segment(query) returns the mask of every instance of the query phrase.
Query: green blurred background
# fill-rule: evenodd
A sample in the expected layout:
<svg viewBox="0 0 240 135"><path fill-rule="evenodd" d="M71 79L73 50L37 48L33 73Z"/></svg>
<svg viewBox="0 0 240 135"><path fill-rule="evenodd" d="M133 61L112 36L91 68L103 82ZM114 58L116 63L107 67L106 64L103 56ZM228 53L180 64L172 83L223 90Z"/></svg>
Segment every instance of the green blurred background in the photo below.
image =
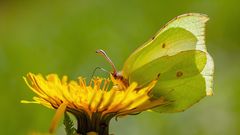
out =
<svg viewBox="0 0 240 135"><path fill-rule="evenodd" d="M240 2L236 0L166 0L123 0L119 1L109 0L70 0L66 1L62 0L56 1L9 1L0 1L0 108L1 112L0 119L0 135L24 135L32 131L47 132L50 122L55 111L35 104L20 104L20 99L26 99L31 100L34 94L30 90L25 84L22 77L29 72L47 74L52 73L56 73L60 75L69 75L71 79L75 79L81 75L89 78L94 68L98 66L111 70L110 66L103 58L96 55L95 50L100 48L105 50L115 63L120 70L124 62L132 51L147 40L169 20L178 15L189 12L197 12L209 15L210 20L207 26L207 41L208 49L215 61L215 71L214 96L206 98L188 110L182 113L170 114L161 114L145 112L135 116L131 116L122 118L117 121L111 120L111 133L118 135L239 135L240 131L239 127L240 123L240 68L240 12L239 8ZM63 127L60 127L58 134L63 134ZM97 75L102 74L98 71Z"/></svg>

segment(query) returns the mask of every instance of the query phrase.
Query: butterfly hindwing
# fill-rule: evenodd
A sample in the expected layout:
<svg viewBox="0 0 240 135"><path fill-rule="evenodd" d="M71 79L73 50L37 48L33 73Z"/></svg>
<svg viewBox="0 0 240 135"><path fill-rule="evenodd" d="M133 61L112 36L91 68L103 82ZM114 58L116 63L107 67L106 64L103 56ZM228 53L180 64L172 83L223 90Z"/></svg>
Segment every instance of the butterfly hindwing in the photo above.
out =
<svg viewBox="0 0 240 135"><path fill-rule="evenodd" d="M151 94L155 97L158 98L162 96L166 98L166 99L170 101L175 101L167 106L162 106L154 109L161 112L165 111L172 112L181 111L190 106L194 103L201 99L206 94L205 87L205 81L200 73L204 68L206 64L207 57L205 52L194 50L190 50L188 51L184 51L172 56L164 56L157 59L139 68L130 74L129 79L130 82L138 82L139 84L146 85L150 82L148 81L158 78L158 81L156 85L153 89Z"/></svg>

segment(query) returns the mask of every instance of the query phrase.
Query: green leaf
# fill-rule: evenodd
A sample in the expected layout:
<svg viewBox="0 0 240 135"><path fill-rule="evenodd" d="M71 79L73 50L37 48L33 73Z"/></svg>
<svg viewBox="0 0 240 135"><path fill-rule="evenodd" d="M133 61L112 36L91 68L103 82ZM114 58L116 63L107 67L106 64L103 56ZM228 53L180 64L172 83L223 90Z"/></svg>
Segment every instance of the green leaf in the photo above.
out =
<svg viewBox="0 0 240 135"><path fill-rule="evenodd" d="M67 113L68 112L65 112L64 119L65 130L67 135L76 135L77 133L76 132L76 128L75 130L74 125L73 121L72 121Z"/></svg>

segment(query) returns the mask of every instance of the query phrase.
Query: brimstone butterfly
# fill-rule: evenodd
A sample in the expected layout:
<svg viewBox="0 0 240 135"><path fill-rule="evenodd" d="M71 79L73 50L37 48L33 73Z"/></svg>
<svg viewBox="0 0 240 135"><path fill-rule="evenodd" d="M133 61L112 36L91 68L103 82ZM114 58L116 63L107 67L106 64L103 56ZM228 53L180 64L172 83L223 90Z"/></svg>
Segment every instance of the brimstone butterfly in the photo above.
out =
<svg viewBox="0 0 240 135"><path fill-rule="evenodd" d="M209 18L205 15L196 13L189 13L178 16L169 22L160 29L155 36L154 36L146 43L135 50L127 59L121 72L117 72L115 67L107 56L101 49L96 52L104 55L113 67L114 70L112 74L115 78L119 78L125 83L137 82L139 86L143 86L155 79L158 75L158 81L151 94L157 98L163 96L168 100L173 102L164 106L159 106L152 111L163 112L178 112L186 109L207 95L212 95L213 76L214 66L213 60L206 50L205 39L205 25Z"/></svg>

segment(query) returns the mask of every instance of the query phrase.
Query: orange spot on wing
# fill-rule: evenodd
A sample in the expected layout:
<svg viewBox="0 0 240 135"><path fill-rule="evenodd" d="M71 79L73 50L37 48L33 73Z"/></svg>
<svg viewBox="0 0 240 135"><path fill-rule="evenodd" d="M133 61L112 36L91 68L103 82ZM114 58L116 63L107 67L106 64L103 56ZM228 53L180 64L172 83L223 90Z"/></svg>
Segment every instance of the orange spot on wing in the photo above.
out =
<svg viewBox="0 0 240 135"><path fill-rule="evenodd" d="M183 72L182 71L178 71L176 74L176 78L177 76L178 78L182 76L183 76Z"/></svg>

